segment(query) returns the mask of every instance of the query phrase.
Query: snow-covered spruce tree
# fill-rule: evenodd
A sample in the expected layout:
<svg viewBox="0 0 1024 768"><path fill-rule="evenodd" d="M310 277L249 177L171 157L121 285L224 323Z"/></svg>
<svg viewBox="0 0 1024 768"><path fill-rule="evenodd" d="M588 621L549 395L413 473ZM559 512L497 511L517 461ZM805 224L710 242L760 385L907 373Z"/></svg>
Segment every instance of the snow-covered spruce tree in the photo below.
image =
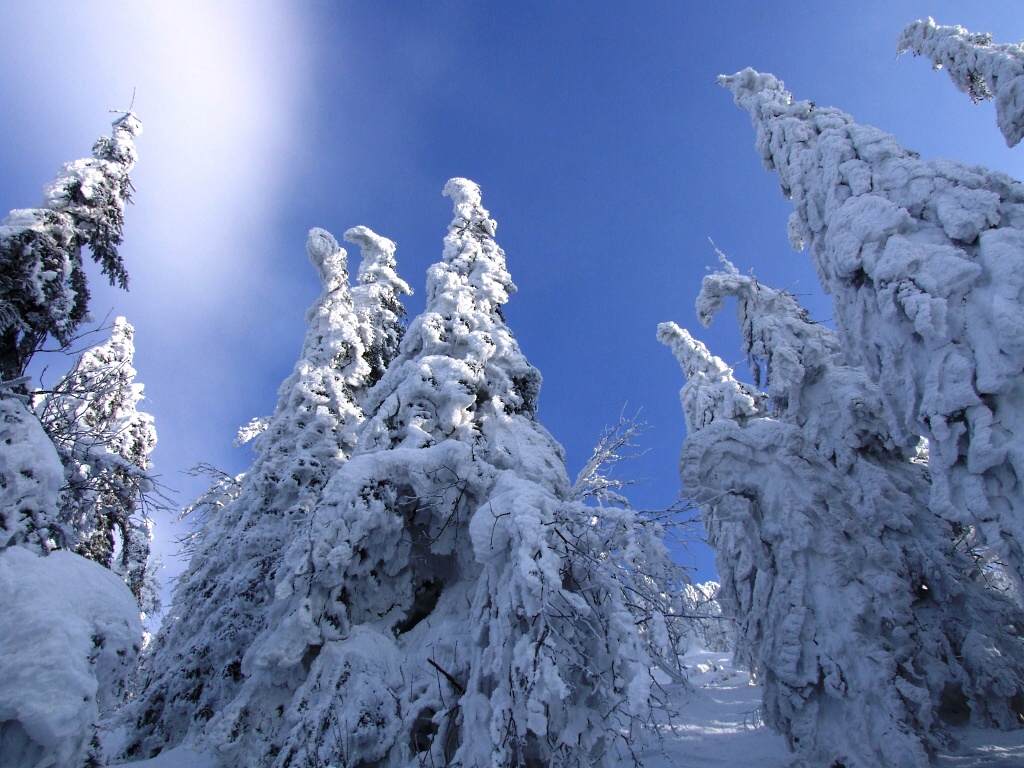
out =
<svg viewBox="0 0 1024 768"><path fill-rule="evenodd" d="M237 766L515 766L600 766L622 727L646 702L649 671L611 566L597 546L601 534L586 507L571 501L562 449L534 417L541 377L522 355L499 310L514 289L477 184L454 178L444 188L456 208L440 262L429 269L426 310L411 323L398 356L365 401L367 414L354 455L334 476L286 557L267 629L245 659L243 692L209 728L209 742L227 764Z"/></svg>
<svg viewBox="0 0 1024 768"><path fill-rule="evenodd" d="M778 172L784 194L795 203L789 226L790 240L798 249L806 243L824 289L833 296L835 323L844 349L877 384L897 424L892 435L922 435L929 440L933 509L953 522L976 526L988 544L1000 553L1020 585L1024 578L1024 411L1024 261L1024 187L1005 175L944 160L926 162L900 146L892 136L858 124L838 110L795 101L777 78L748 69L719 81L731 89L737 104L749 112L757 131L757 148L766 167Z"/></svg>
<svg viewBox="0 0 1024 768"><path fill-rule="evenodd" d="M313 228L306 243L307 252L323 281L324 292L305 315L309 326L301 355L292 375L281 385L277 409L255 444L258 459L242 479L237 496L209 518L196 540L189 568L177 584L170 610L141 669L137 695L124 712L134 732L125 750L128 757L148 757L195 734L235 696L243 680L242 659L252 641L266 626L274 579L286 546L308 528L307 516L319 500L326 484L346 459L354 444L353 429L363 418L359 404L371 370L364 357L359 324L349 290L345 252L327 231Z"/></svg>
<svg viewBox="0 0 1024 768"><path fill-rule="evenodd" d="M358 285L351 290L362 339L363 355L370 369L367 381L370 386L379 380L397 355L405 329L403 322L406 312L399 299L399 295L412 293L411 287L395 273L395 242L376 234L362 225L344 232L345 241L361 246L362 261L358 273Z"/></svg>
<svg viewBox="0 0 1024 768"><path fill-rule="evenodd" d="M827 670L833 663L843 670L844 685L838 692L816 678L805 680L800 693L805 700L837 695L851 699L845 706L885 708L871 698L885 693L885 676L864 684L859 656L871 644L887 655L891 689L882 701L903 701L892 717L918 733L929 749L944 742L944 725L968 720L979 726L1017 727L1024 695L1024 617L1009 599L968 577L974 562L955 547L953 526L929 510L927 470L893 440L878 390L861 368L847 365L834 332L811 321L793 297L740 274L727 261L725 271L705 277L697 303L699 317L706 325L728 297L736 297L745 351L757 373L764 364L773 418L800 429L800 451L792 454L797 461L821 467L819 499L828 499L828 488L850 503L827 500L814 518L812 509L799 510L811 520L810 552L796 552L789 562L774 552L778 580L828 586L830 598L851 615L854 635L836 644L828 624L812 625L811 634L801 633L802 647L790 648L807 664L806 671ZM759 658L766 642L782 644L785 640L760 636L763 605L739 611L744 633L740 644L771 677L780 654ZM820 716L811 706L790 716L778 699L794 698L786 680L773 691L766 687L766 709L787 734L799 733L798 721ZM744 491L734 468L732 477L701 479L692 462L684 471L705 498ZM767 509L773 494L750 489L751 502L761 504L765 528L785 517L784 495L776 496L771 522ZM707 445L698 439L688 458L706 460ZM772 474L784 475L790 468L769 468ZM760 547L773 542L762 531ZM791 601L800 594L790 587L786 595ZM757 573L754 580L771 578L771 574ZM806 596L802 604L818 611ZM875 764L866 747L867 765ZM826 722L826 729L845 726Z"/></svg>
<svg viewBox="0 0 1024 768"><path fill-rule="evenodd" d="M133 327L121 316L115 320L109 340L84 352L55 387L40 398L36 410L64 465L64 486L61 493L60 516L66 537L63 546L121 574L145 613L155 613L156 587L149 580L150 522L145 508L152 489L150 454L158 440L151 415L137 409L143 397L143 385L135 383Z"/></svg>
<svg viewBox="0 0 1024 768"><path fill-rule="evenodd" d="M935 69L945 68L958 90L968 94L975 103L994 98L998 126L1008 146L1013 147L1024 137L1024 47L1020 44L993 44L991 33L973 34L959 26L938 26L930 16L924 21L919 20L907 26L897 40L897 54L911 51L915 56L923 55L932 61Z"/></svg>
<svg viewBox="0 0 1024 768"><path fill-rule="evenodd" d="M117 249L122 240L125 204L130 200L131 184L129 174L137 158L133 140L141 131L141 123L130 111L113 122L112 137L101 137L92 148L93 157L69 163L45 189L43 208L13 210L0 228L0 379L9 381L21 377L29 361L48 336L63 346L69 344L88 312L89 291L83 267L82 250L86 246L111 283L126 289L129 278Z"/></svg>

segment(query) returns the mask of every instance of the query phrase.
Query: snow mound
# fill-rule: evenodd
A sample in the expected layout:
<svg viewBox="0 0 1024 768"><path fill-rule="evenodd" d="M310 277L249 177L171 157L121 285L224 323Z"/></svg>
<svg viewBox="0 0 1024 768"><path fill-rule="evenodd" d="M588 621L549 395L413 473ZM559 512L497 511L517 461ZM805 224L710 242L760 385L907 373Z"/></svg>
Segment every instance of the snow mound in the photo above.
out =
<svg viewBox="0 0 1024 768"><path fill-rule="evenodd" d="M0 714L0 764L7 768L42 768L80 765L96 747L95 726L101 715L116 706L123 696L127 679L141 646L142 630L137 604L124 583L115 573L76 554L60 550L44 557L19 546L0 553Z"/></svg>
<svg viewBox="0 0 1024 768"><path fill-rule="evenodd" d="M1014 147L1024 136L1024 47L1020 44L993 44L991 33L973 34L962 27L936 25L931 17L923 21L919 20L907 26L897 40L897 54L912 51L915 56L923 55L932 60L935 69L945 68L958 90L970 95L974 103L994 98L998 125L1009 147Z"/></svg>
<svg viewBox="0 0 1024 768"><path fill-rule="evenodd" d="M37 418L29 412L24 404L16 398L0 399L0 503L0 548L27 543L44 552L56 548L61 537L56 517L59 492L64 483L64 470L54 447Z"/></svg>

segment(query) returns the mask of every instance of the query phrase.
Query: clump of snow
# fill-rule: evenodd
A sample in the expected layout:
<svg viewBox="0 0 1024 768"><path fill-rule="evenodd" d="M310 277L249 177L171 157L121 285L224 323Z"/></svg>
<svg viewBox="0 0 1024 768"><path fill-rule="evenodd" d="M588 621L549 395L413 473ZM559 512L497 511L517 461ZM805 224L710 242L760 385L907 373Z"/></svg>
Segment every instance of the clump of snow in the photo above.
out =
<svg viewBox="0 0 1024 768"><path fill-rule="evenodd" d="M959 91L969 94L975 103L994 98L998 125L1009 147L1014 147L1024 136L1024 47L1020 44L993 44L991 33L973 34L962 27L937 25L931 17L919 20L907 26L897 40L897 54L912 51L915 56L924 55L932 61L935 69L945 68Z"/></svg>
<svg viewBox="0 0 1024 768"><path fill-rule="evenodd" d="M32 355L48 335L62 345L70 344L78 327L88 314L89 293L82 263L82 249L85 245L111 283L127 289L128 275L118 251L122 238L125 205L130 201L131 185L129 175L137 159L133 138L142 132L141 122L129 112L113 121L112 137L101 137L93 146L92 157L66 164L44 191L44 207L11 211L0 227L0 266L6 279L0 290L0 331L5 337L1 377L11 380L22 375Z"/></svg>
<svg viewBox="0 0 1024 768"><path fill-rule="evenodd" d="M358 273L358 285L352 289L352 297L362 339L364 358L371 369L367 379L369 386L377 382L383 375L398 352L405 330L403 323L406 312L399 299L399 295L412 295L412 288L397 275L394 255L396 247L394 242L375 233L367 227L360 226L345 231L344 240L361 246L362 258Z"/></svg>
<svg viewBox="0 0 1024 768"><path fill-rule="evenodd" d="M0 550L16 544L27 545L42 553L66 545L67 532L61 524L58 515L60 490L64 484L64 470L57 452L38 419L19 397L0 398Z"/></svg>
<svg viewBox="0 0 1024 768"><path fill-rule="evenodd" d="M97 759L96 725L100 718L123 700L128 675L135 664L143 638L137 603L120 578L114 573L78 555L61 550L42 557L22 547L12 547L0 553L0 763L6 768L39 768L81 765L89 758Z"/></svg>
<svg viewBox="0 0 1024 768"><path fill-rule="evenodd" d="M824 289L833 295L837 334L852 363L860 364L877 385L898 436L923 436L929 441L933 509L958 525L971 526L1003 557L1019 586L1024 579L1024 466L1020 445L1024 433L1024 315L1024 187L1002 174L945 160L925 162L882 131L856 124L848 114L793 99L776 77L748 69L719 81L731 89L737 104L748 111L757 130L756 147L767 168L777 171L784 194L794 202L796 221L789 229L805 241Z"/></svg>

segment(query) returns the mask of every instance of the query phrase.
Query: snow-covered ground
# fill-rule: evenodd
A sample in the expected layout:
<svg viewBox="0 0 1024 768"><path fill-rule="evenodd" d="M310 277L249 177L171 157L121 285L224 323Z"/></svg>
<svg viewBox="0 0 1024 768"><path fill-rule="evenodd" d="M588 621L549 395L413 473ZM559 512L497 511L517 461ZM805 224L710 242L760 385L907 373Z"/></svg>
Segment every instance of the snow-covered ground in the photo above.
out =
<svg viewBox="0 0 1024 768"><path fill-rule="evenodd" d="M665 691L673 702L672 715L659 717L658 734L635 746L637 758L643 768L780 768L790 765L791 757L783 739L759 722L761 688L751 683L749 675L733 666L728 654L700 651L687 655L693 691L679 686L667 686ZM957 752L939 756L937 768L1024 768L1024 731L1008 732L974 729L957 730L962 745ZM216 768L217 764L209 755L198 755L186 747L178 747L153 759L129 764L133 768ZM634 768L630 759L623 759L620 768Z"/></svg>

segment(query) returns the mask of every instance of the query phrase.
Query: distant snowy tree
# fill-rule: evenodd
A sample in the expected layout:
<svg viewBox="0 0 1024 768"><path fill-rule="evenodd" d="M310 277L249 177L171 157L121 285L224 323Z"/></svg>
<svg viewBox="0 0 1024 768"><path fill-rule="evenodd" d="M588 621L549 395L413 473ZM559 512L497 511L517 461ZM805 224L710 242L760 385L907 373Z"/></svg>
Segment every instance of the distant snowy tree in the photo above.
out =
<svg viewBox="0 0 1024 768"><path fill-rule="evenodd" d="M788 228L795 247L806 243L824 289L834 297L834 315L842 346L876 383L897 423L894 439L922 435L929 440L933 508L951 521L978 528L985 541L1002 555L1020 586L1024 578L1024 454L1019 448L1024 437L1024 312L1024 188L1005 175L944 160L926 162L877 129L860 126L839 110L816 108L808 101L795 102L777 78L748 69L720 80L750 114L757 131L757 148L766 167L778 172L783 192L796 206Z"/></svg>
<svg viewBox="0 0 1024 768"><path fill-rule="evenodd" d="M301 356L292 375L281 385L277 407L264 432L254 440L258 459L241 480L237 495L209 518L193 542L194 552L188 569L178 582L171 607L139 676L139 693L124 713L136 729L125 754L145 758L194 735L235 696L244 678L242 660L253 639L266 627L274 581L285 547L308 528L308 515L354 446L354 428L363 418L358 402L365 394L372 368L365 360L358 320L349 291L345 252L325 229L312 229L307 240L307 253L323 281L324 291L305 316L309 326Z"/></svg>
<svg viewBox="0 0 1024 768"><path fill-rule="evenodd" d="M897 42L897 54L911 51L915 56L924 55L932 61L935 69L945 68L959 91L969 94L975 103L994 98L998 125L1009 147L1014 147L1024 136L1024 47L1020 44L992 44L992 34L973 34L959 26L939 26L930 17L923 21L918 20L904 29Z"/></svg>
<svg viewBox="0 0 1024 768"><path fill-rule="evenodd" d="M499 310L514 288L476 184L453 178L444 189L456 204L441 262L429 269L426 310L410 324L398 355L363 404L368 415L352 457L333 477L287 554L266 630L243 662L246 681L240 696L209 726L209 739L223 761L236 766L319 766L336 765L587 766L603 764L620 727L646 705L649 671L612 570L599 549L600 534L587 507L571 501L562 449L534 417L541 376L523 357Z"/></svg>
<svg viewBox="0 0 1024 768"><path fill-rule="evenodd" d="M151 523L145 507L154 490L149 455L158 441L152 416L137 409L143 397L143 385L135 383L134 354L134 328L121 316L114 321L109 340L84 352L53 389L40 396L36 410L61 459L65 478L60 501L60 518L69 538L64 546L122 575L144 612L152 615L158 608L149 560Z"/></svg>
<svg viewBox="0 0 1024 768"><path fill-rule="evenodd" d="M615 473L620 463L639 457L635 442L645 425L623 414L617 423L602 433L591 457L578 474L571 489L571 499L588 503L594 524L604 535L603 549L618 566L617 575L625 595L628 610L632 613L651 660L677 683L687 678L681 656L707 637L706 624L715 609L704 610L710 599L692 586L686 569L672 560L666 545L666 531L680 524L679 518L693 509L684 502L663 510L634 510L623 492L633 483Z"/></svg>
<svg viewBox="0 0 1024 768"><path fill-rule="evenodd" d="M22 376L29 360L49 336L65 347L88 314L89 293L81 254L85 246L110 282L126 289L129 277L117 249L122 240L125 204L130 200L131 185L129 174L137 158L133 140L141 131L141 123L130 111L113 122L113 137L101 137L93 147L93 157L69 163L45 189L43 208L13 210L0 228L0 379L11 380Z"/></svg>
<svg viewBox="0 0 1024 768"><path fill-rule="evenodd" d="M182 509L174 523L187 522L191 529L179 538L181 557L190 558L195 554L197 544L208 527L212 528L211 518L236 499L241 491L241 484L244 474L233 476L207 463L200 463L189 471L190 475L197 477L202 476L210 479L210 486L188 506Z"/></svg>

